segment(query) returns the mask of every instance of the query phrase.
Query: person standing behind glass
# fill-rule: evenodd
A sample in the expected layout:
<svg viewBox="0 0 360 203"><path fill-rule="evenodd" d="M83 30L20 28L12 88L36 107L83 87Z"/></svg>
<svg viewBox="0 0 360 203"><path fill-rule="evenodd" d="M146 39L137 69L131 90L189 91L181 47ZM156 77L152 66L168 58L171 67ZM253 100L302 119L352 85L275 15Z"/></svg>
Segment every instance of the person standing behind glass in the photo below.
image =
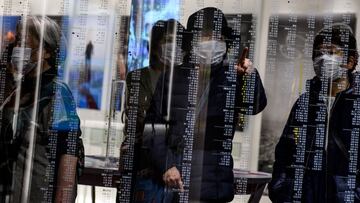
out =
<svg viewBox="0 0 360 203"><path fill-rule="evenodd" d="M355 103L359 96L354 92L356 88L353 72L358 62L357 42L350 27L345 24L335 24L321 30L315 37L313 47L313 66L316 76L307 82L306 92L302 94L293 106L282 134L275 150L275 162L273 166L273 177L269 185L269 197L274 202L291 202L295 201L308 202L360 202L360 194L359 181L357 177L360 161L350 157L360 152L352 150L352 145L356 144L351 141L356 132L353 125L353 115ZM349 169L355 164L355 168ZM351 186L353 181L355 187Z"/></svg>
<svg viewBox="0 0 360 203"><path fill-rule="evenodd" d="M162 170L164 163L166 151L161 150L160 146L164 146L165 136L159 134L158 130L165 131L165 129L160 130L154 126L159 124L160 120L153 120L153 114L149 110L152 103L154 91L157 84L163 82L158 80L164 72L172 67L174 68L182 62L182 58L183 52L181 46L176 45L176 40L179 34L184 28L180 23L175 20L171 19L166 21L161 20L156 22L152 28L150 38L150 56L149 67L145 67L137 70L132 71L127 74L126 81L125 123L124 134L125 138L122 144L121 151L121 156L123 160L126 155L127 151L130 147L129 139L132 135L128 133L129 123L129 119L134 119L134 117L131 118L129 114L132 109L136 108L136 115L135 152L133 158L135 178L134 185L130 186L134 189L134 197L132 197L132 202L159 202L164 201L165 196L164 191L164 183L162 179ZM137 88L139 92L136 100L130 100L130 92L135 92Z"/></svg>
<svg viewBox="0 0 360 203"><path fill-rule="evenodd" d="M185 144L191 142L185 139L187 128L184 124L188 122L187 114L189 110L195 108L194 141L192 153L189 193L190 202L230 202L234 197L234 186L233 163L231 154L232 142L235 131L235 127L239 118L239 113L254 115L262 111L265 107L267 102L265 92L259 75L250 60L246 58L247 47L242 54L235 57L236 61L229 60L233 48L238 46L231 46L235 39L233 30L227 25L227 21L222 11L216 8L208 7L193 13L189 18L187 24L187 31L190 36L184 46L186 53L189 52L185 59L183 64L174 70L173 77L169 79L170 71L165 72L165 94L161 95L155 89L154 102L159 118L169 117L169 128L167 134L167 160L166 169L163 175L163 179L167 187L177 189L184 193L184 177L181 177L181 172L183 160L188 158L184 151ZM254 102L247 102L243 101L246 87L244 80L245 76L254 76ZM227 87L234 87L234 102L226 105L227 97ZM229 117L233 118L230 125L226 125L225 110L231 112ZM191 88L194 82L198 92L196 96L190 94ZM169 96L168 92L171 92L170 109L167 103ZM198 104L194 107L191 101L194 97ZM230 161L225 164L221 161L225 157ZM223 143L227 143L231 146L224 149ZM191 74L198 71L198 78ZM233 71L235 78L231 77L229 73ZM234 62L233 67L228 64ZM224 132L231 132L229 135ZM230 70L231 66L235 70Z"/></svg>
<svg viewBox="0 0 360 203"><path fill-rule="evenodd" d="M75 202L79 164L83 164L83 148L81 138L80 121L77 115L75 102L70 90L63 82L57 80L58 69L62 64L58 60L62 41L61 29L55 21L45 16L26 16L19 23L19 29L17 35L19 39L12 51L11 62L8 66L9 72L13 73L13 90L0 106L2 112L1 137L6 139L4 151L7 161L2 167L6 167L12 175L11 191L9 195L10 202Z"/></svg>

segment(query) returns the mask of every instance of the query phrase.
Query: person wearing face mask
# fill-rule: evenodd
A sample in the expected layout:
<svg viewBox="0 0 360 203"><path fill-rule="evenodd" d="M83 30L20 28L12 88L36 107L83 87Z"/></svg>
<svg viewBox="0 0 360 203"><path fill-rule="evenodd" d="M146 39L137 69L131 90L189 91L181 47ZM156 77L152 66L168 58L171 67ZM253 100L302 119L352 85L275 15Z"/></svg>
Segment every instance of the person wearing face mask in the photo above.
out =
<svg viewBox="0 0 360 203"><path fill-rule="evenodd" d="M216 65L222 62L224 56L226 52L226 43L222 40L216 40L210 39L212 40L207 40L201 41L198 45L198 49L195 54L198 55L199 59L199 64L210 65Z"/></svg>
<svg viewBox="0 0 360 203"><path fill-rule="evenodd" d="M273 168L273 177L268 187L270 199L274 202L360 202L360 192L358 175L359 165L357 142L353 140L357 137L356 122L353 118L356 107L356 102L360 98L359 91L359 81L355 81L357 75L354 71L358 61L357 43L351 29L347 24L334 24L330 27L325 27L315 36L313 47L313 65L316 76L312 79L307 81L306 90L295 103L290 113L288 120L275 150L275 162Z"/></svg>
<svg viewBox="0 0 360 203"><path fill-rule="evenodd" d="M17 34L18 40L11 53L11 59L7 65L7 69L12 75L12 87L6 97L0 105L1 118L0 149L2 156L6 156L6 162L0 163L1 171L6 171L0 178L0 184L6 173L12 178L5 185L1 185L0 189L10 188L7 194L1 193L1 199L10 202L75 202L77 185L77 180L84 157L82 141L81 142L80 120L76 112L76 105L71 92L67 85L57 79L58 68L62 65L60 61L60 44L65 42L61 34L61 29L55 21L45 16L25 16L19 23Z"/></svg>
<svg viewBox="0 0 360 203"><path fill-rule="evenodd" d="M161 20L156 22L152 28L150 38L150 46L149 67L142 68L128 73L126 79L126 96L124 117L125 116L124 140L121 147L121 159L128 159L127 155L131 153L131 136L135 136L134 152L131 158L133 161L133 170L129 171L134 174L133 179L131 202L162 202L166 198L164 192L164 185L160 168L162 168L164 158L158 144L165 142L165 136L157 136L158 126L160 121L153 121L150 109L151 104L156 85L159 81L159 79L164 72L172 68L176 69L177 66L182 63L183 52L181 46L176 43L176 40L185 28L175 20L171 19L166 21ZM130 120L135 120L136 124L135 135L131 133ZM129 172L122 161L120 168L124 173ZM135 92L139 92L135 100L129 98ZM136 114L131 113L136 108Z"/></svg>
<svg viewBox="0 0 360 203"><path fill-rule="evenodd" d="M239 50L240 38L227 24L226 18L222 11L216 8L209 7L199 10L190 16L187 23L187 34L183 39L186 54L183 63L171 72L165 72L163 83L158 85L155 91L152 108L156 119L165 119L168 124L166 148L167 152L166 161L166 166L163 170L163 179L168 188L178 191L180 196L188 194L189 202L230 202L234 197L234 184L233 165L231 153L231 145L240 113L248 115L254 115L262 111L266 105L266 95L258 72L253 68L250 60L245 58L248 48L244 49L243 53ZM250 78L253 82L253 92L248 92L244 81ZM244 100L246 93L254 95L253 100L248 102ZM228 102L230 90L234 91L234 100ZM189 171L181 170L191 164ZM191 139L188 134L193 132L193 143ZM224 143L229 144L228 148L224 147ZM198 91L194 96L193 91ZM234 119L226 119L230 117Z"/></svg>

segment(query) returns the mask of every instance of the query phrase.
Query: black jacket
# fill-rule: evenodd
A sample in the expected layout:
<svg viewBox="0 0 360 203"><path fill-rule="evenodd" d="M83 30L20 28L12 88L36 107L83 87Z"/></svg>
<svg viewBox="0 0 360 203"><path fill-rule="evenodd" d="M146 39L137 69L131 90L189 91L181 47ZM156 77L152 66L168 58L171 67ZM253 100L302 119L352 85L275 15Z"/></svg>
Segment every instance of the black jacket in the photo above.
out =
<svg viewBox="0 0 360 203"><path fill-rule="evenodd" d="M316 76L314 79L307 81L307 91L297 100L292 109L287 122L280 139L276 147L275 156L275 161L273 171L273 178L269 185L269 193L270 199L274 202L291 202L295 201L310 202L345 202L345 198L353 202L359 202L360 198L360 193L358 173L358 154L359 130L360 120L356 118L359 113L356 109L360 98L358 93L356 93L356 85L336 95L333 102L327 100L325 96L321 96L321 87L327 85L322 83Z"/></svg>
<svg viewBox="0 0 360 203"><path fill-rule="evenodd" d="M190 187L190 198L205 200L224 201L232 201L234 194L233 161L231 156L232 146L232 141L240 113L251 115L261 112L266 106L266 98L263 86L258 73L256 71L249 76L237 76L235 79L230 76L228 66L220 65L211 67L208 81L201 84L194 80L196 70L194 65L186 64L174 68L171 88L170 111L168 112L168 105L170 82L170 73L166 71L164 80L161 78L153 97L153 101L149 115L153 121L158 122L163 121L168 127L166 138L167 151L167 155L159 155L166 158L162 164L162 172L175 165L181 172L183 161L189 158L186 156L188 148L185 148L192 142L186 135L192 129L191 124L193 122L194 136L193 145ZM198 88L198 95L191 95L190 90L195 87ZM189 111L195 110L195 120L191 121ZM208 94L202 92L205 88L208 88ZM182 176L184 181L186 186L186 177ZM247 77L247 84L244 82ZM193 101L198 101L195 105ZM255 83L250 84L251 81Z"/></svg>
<svg viewBox="0 0 360 203"><path fill-rule="evenodd" d="M36 79L25 79L22 84L21 89L20 100L17 124L15 129L13 129L13 121L15 94L9 96L10 100L6 104L2 112L1 129L1 141L0 143L1 159L0 171L4 173L0 179L0 183L4 188L9 187L12 183L12 192L14 202L20 201L26 162L28 158L27 151L31 134L31 125L35 122L35 139L32 163L33 167L31 172L32 178L30 190L30 202L40 202L46 200L53 201L57 187L57 179L60 157L65 154L76 156L82 160L77 163L83 165L84 152L81 138L80 121L76 111L76 105L69 87L64 83L56 80L56 69L51 69L41 74L41 80L39 86L39 95L37 101L35 98ZM13 184L10 180L2 181L6 173L9 177L13 177ZM32 116L35 105L37 108L36 119L34 122Z"/></svg>

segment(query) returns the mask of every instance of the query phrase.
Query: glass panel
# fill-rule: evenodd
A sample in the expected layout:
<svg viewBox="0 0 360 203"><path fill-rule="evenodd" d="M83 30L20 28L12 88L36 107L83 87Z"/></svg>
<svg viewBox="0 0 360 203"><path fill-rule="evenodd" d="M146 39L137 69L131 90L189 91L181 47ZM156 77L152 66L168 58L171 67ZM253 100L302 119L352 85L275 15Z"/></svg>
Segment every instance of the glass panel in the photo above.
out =
<svg viewBox="0 0 360 203"><path fill-rule="evenodd" d="M359 83L357 43L360 1L350 0L169 0L1 0L0 8L0 203L19 202L192 202L358 202L360 194L358 176L359 162Z"/></svg>

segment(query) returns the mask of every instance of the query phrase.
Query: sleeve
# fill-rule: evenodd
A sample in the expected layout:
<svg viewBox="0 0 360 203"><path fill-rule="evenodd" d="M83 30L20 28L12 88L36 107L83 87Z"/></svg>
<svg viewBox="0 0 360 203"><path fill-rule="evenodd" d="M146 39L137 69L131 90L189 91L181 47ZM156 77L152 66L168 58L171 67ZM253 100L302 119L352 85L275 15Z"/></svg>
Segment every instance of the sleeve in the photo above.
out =
<svg viewBox="0 0 360 203"><path fill-rule="evenodd" d="M185 111L180 108L176 108L183 100L183 95L178 95L174 94L174 86L182 84L178 84L174 85L173 83L173 88L171 101L170 115L168 115L168 102L169 94L168 96L169 84L169 72L165 72L165 73L161 75L158 81L153 97L150 109L148 115L151 123L160 124L165 125L166 130L165 135L166 138L165 141L159 141L160 145L154 146L154 153L159 155L156 155L154 160L159 169L162 174L168 169L175 166L179 169L181 168L182 156L183 146L184 148L183 132L185 131L184 124L185 115ZM170 119L166 119L167 116Z"/></svg>
<svg viewBox="0 0 360 203"><path fill-rule="evenodd" d="M143 91L146 91L141 88L144 79L142 75L145 69L140 69L128 73L126 78L125 99L125 106L122 117L124 124L123 132L124 136L124 140L122 143L123 146L129 144L129 125L136 125L136 129L135 134L137 140L142 134L144 129L143 127L145 120L146 111L148 110L142 100L143 96L149 94ZM130 123L135 122L137 123Z"/></svg>
<svg viewBox="0 0 360 203"><path fill-rule="evenodd" d="M177 120L170 124L169 131L169 135L167 143L168 144L167 155L167 163L164 172L168 169L173 167L174 165L179 171L181 168L183 158L184 142L183 132L185 131L185 128L183 120ZM182 114L177 114L180 115Z"/></svg>
<svg viewBox="0 0 360 203"><path fill-rule="evenodd" d="M121 152L125 153L126 149L129 147L130 143L129 130L133 130L128 126L134 125L136 126L135 133L135 138L138 139L142 135L144 128L143 129L144 123L144 118L146 110L140 100L145 93L141 91L140 87L143 79L141 76L144 69L140 69L128 73L126 78L125 99L125 107L122 116L122 121L124 122L124 126L123 131L124 139L121 145Z"/></svg>
<svg viewBox="0 0 360 203"><path fill-rule="evenodd" d="M134 73L135 74L137 73L133 71L128 73L126 77L125 96L125 107L121 117L123 124L124 122L123 133L123 140L120 147L120 158L119 169L122 171L128 170L128 160L133 160L137 158L134 153L131 153L132 150L134 150L135 144L131 139L129 132L130 128L128 126L134 124L132 120L130 119L129 118L129 114L133 112L134 108L139 108L133 103L135 102L130 101L130 94L135 94L133 93L134 89L134 84L133 86L134 81L132 78Z"/></svg>
<svg viewBox="0 0 360 203"><path fill-rule="evenodd" d="M52 101L50 107L50 113L51 124L49 127L50 133L58 134L57 135L58 138L57 145L60 154L65 154L77 156L80 160L84 159L84 148L81 137L80 120L77 114L76 108L76 104L72 94L69 88L64 83L56 82L55 85L55 94Z"/></svg>
<svg viewBox="0 0 360 203"><path fill-rule="evenodd" d="M292 188L293 174L289 173L291 165L293 161L294 156L296 153L296 141L295 128L299 125L295 119L296 111L298 108L298 100L293 107L279 141L276 146L275 151L275 161L273 167L272 179L268 186L269 192L269 196L272 201L284 201L291 200L292 192Z"/></svg>
<svg viewBox="0 0 360 203"><path fill-rule="evenodd" d="M124 124L123 132L124 138L123 142L121 144L121 153L125 153L122 151L124 147L125 148L128 138L127 133L128 124L128 120L129 102L129 88L130 84L131 72L127 75L126 79L125 92L125 105L124 110L121 117L122 121Z"/></svg>
<svg viewBox="0 0 360 203"><path fill-rule="evenodd" d="M294 134L295 127L296 125L294 122L295 113L296 109L296 105L295 105L292 110L289 117L281 136L278 143L277 144L275 150L275 160L273 168L273 176L275 177L282 173L286 173L286 168L290 166L291 163L296 150L296 138Z"/></svg>
<svg viewBox="0 0 360 203"><path fill-rule="evenodd" d="M265 108L267 104L267 100L264 88L259 74L257 70L256 70L249 75L238 75L237 78L236 107L240 113L247 115L255 115L261 112Z"/></svg>

